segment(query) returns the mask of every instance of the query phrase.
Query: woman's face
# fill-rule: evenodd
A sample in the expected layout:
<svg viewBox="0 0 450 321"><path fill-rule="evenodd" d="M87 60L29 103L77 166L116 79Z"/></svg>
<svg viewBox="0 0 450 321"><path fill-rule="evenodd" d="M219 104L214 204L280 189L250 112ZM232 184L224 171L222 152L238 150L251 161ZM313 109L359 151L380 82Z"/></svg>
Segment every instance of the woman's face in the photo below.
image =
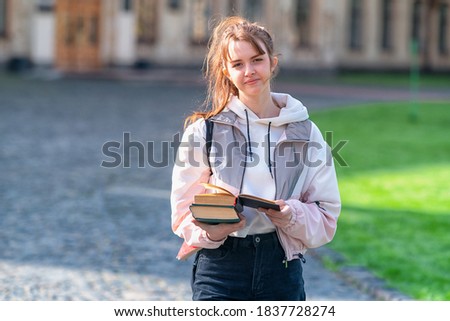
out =
<svg viewBox="0 0 450 321"><path fill-rule="evenodd" d="M229 58L223 71L230 81L235 85L239 92L239 97L249 97L261 95L263 93L270 92L270 81L273 72L277 64L277 58L270 59L266 49L265 54L260 54L252 44L246 41L231 40L228 48L229 54ZM260 48L265 48L263 43L259 41Z"/></svg>

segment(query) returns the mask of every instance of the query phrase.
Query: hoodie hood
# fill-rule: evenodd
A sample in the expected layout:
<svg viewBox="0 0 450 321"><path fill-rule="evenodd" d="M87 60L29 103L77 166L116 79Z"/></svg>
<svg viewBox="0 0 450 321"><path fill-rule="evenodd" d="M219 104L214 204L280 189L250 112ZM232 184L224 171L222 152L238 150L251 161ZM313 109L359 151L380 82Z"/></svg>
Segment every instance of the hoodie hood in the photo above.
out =
<svg viewBox="0 0 450 321"><path fill-rule="evenodd" d="M248 114L248 119L251 123L268 124L277 127L294 122L303 121L309 118L307 108L298 100L288 94L280 93L271 93L272 98L274 99L281 108L279 116L270 118L259 118L253 111L240 101L238 97L234 96L231 99L227 107L242 119L247 119L246 110Z"/></svg>

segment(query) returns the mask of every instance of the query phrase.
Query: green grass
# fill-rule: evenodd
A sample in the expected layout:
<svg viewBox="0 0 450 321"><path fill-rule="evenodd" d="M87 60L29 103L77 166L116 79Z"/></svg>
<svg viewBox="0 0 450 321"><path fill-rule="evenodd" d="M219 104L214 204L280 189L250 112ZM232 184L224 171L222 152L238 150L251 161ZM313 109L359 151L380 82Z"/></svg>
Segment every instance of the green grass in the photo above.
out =
<svg viewBox="0 0 450 321"><path fill-rule="evenodd" d="M389 285L418 300L450 300L450 102L430 102L420 104L418 121L414 122L409 121L410 107L408 103L377 104L316 112L311 117L323 132L333 131L333 145L342 140L349 141L338 153L349 166L336 165L343 207L336 236L330 246L345 256L349 264L364 265L376 275L386 280Z"/></svg>

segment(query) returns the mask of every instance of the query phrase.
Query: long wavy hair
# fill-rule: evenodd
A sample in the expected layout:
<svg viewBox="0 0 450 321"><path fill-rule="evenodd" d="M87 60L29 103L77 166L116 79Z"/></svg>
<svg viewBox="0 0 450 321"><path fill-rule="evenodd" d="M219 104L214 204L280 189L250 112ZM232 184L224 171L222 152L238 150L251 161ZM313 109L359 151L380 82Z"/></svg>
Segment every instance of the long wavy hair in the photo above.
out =
<svg viewBox="0 0 450 321"><path fill-rule="evenodd" d="M208 42L207 51L203 66L204 75L207 82L207 90L205 99L203 103L203 111L196 111L185 119L185 127L200 118L208 118L218 114L224 109L232 96L239 96L238 90L230 80L226 76L223 71L226 66L226 62L230 59L228 49L230 41L248 41L255 49L260 54L267 53L272 63L274 56L274 49L272 37L265 28L256 23L253 23L239 16L231 16L223 19L216 25ZM261 41L265 48L260 45Z"/></svg>

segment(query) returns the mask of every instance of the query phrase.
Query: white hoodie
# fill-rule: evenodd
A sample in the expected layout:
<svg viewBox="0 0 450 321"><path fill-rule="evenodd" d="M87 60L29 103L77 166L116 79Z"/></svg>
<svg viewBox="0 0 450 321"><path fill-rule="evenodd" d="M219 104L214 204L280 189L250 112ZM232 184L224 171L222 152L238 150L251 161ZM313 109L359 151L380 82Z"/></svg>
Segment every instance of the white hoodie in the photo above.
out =
<svg viewBox="0 0 450 321"><path fill-rule="evenodd" d="M249 133L247 140L251 142L251 149L253 154L253 158L249 157L244 179L241 193L253 195L268 199L274 199L276 191L275 188L275 182L269 166L269 160L273 158L275 146L280 139L287 124L293 122L302 121L308 119L308 113L306 107L298 100L287 94L272 93L272 99L281 107L279 116L268 118L260 118L249 108L236 97L232 98L226 107L238 115L238 126L243 133ZM275 227L271 221L263 214L252 208L245 207L243 214L246 216L247 224L245 228L230 235L244 238L247 234L258 234L267 233L275 231ZM270 146L270 159L267 153L268 151L267 146ZM271 134L269 140L267 140L267 134Z"/></svg>

